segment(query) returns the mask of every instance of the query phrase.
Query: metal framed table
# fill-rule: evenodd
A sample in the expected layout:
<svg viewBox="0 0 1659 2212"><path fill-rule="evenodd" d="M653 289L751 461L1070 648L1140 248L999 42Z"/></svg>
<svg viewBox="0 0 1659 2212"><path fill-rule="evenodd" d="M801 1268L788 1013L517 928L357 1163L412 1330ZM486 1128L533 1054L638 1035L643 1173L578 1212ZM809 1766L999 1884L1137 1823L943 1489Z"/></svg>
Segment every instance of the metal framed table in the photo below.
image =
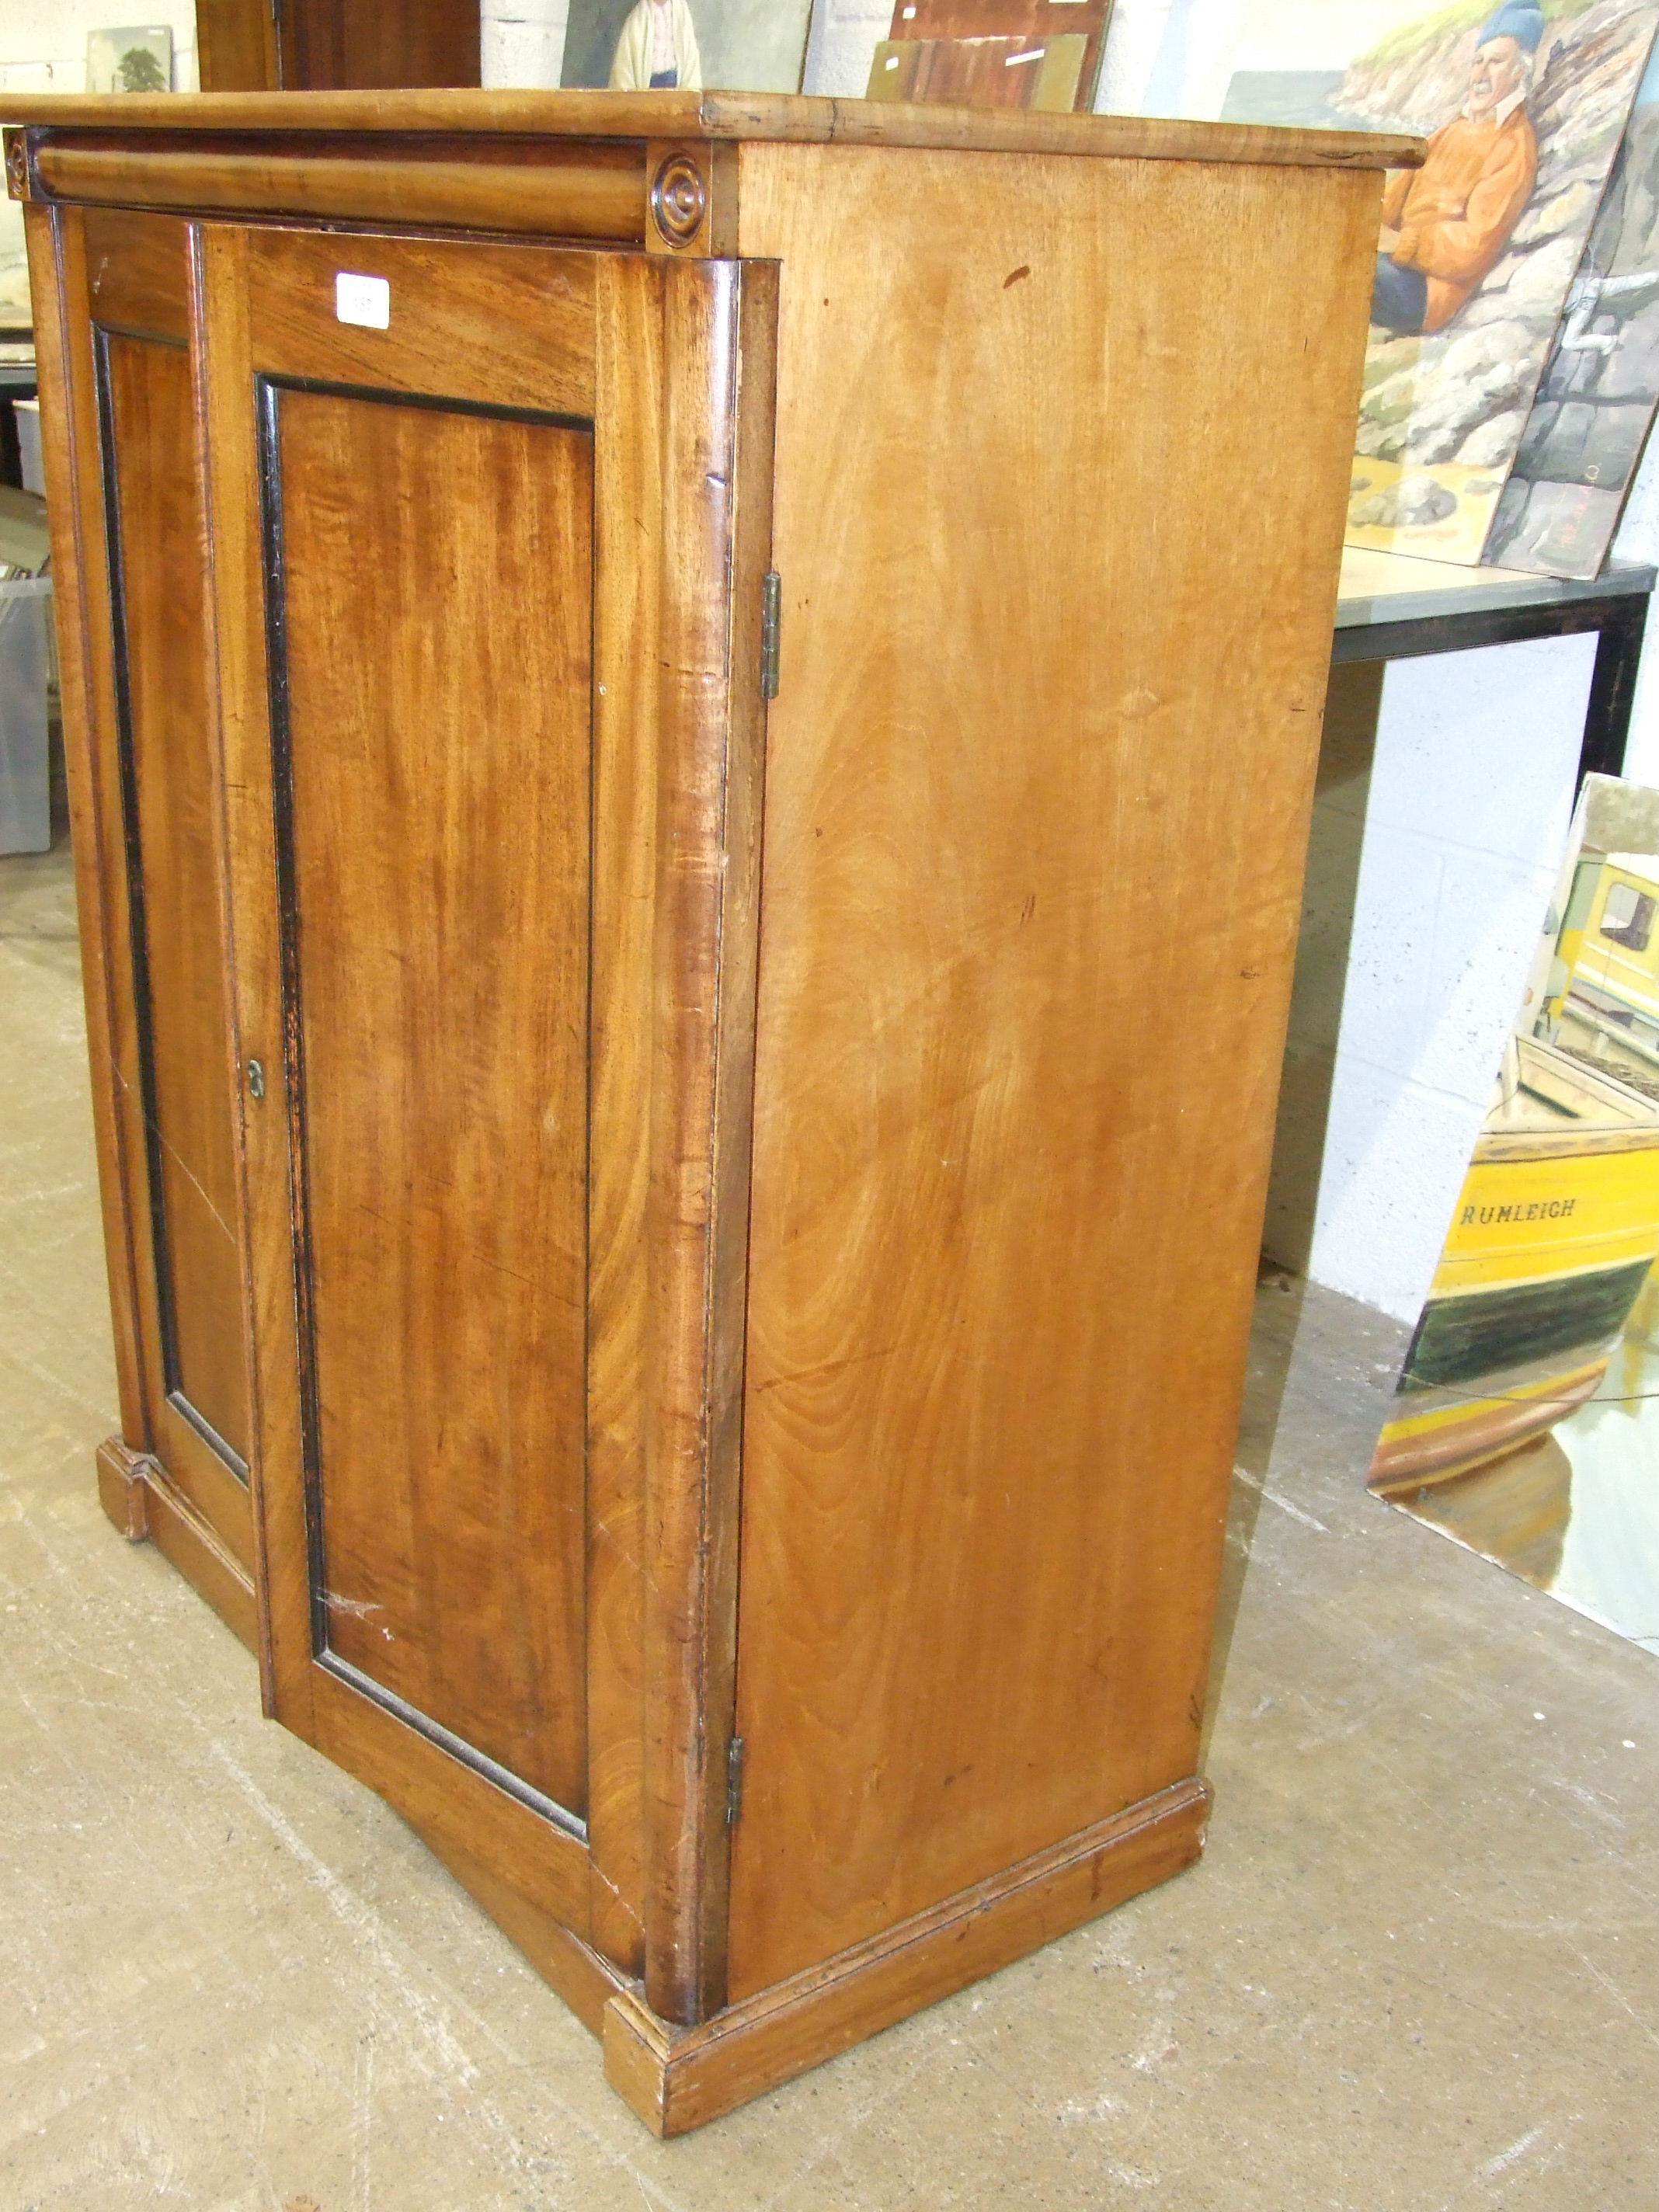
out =
<svg viewBox="0 0 1659 2212"><path fill-rule="evenodd" d="M1589 771L1617 775L1622 769L1650 595L1659 573L1646 566L1614 567L1594 581L1580 582L1490 568L1475 568L1350 548L1343 555L1332 664L1391 660L1548 636L1595 632L1598 641L1579 758L1578 780Z"/></svg>

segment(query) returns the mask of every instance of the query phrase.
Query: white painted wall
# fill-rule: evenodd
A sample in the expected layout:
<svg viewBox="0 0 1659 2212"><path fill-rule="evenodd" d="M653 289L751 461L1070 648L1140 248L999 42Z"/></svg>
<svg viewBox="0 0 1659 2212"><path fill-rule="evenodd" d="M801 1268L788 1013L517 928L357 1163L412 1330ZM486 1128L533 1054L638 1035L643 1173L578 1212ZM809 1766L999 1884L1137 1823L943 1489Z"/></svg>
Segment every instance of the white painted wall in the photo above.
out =
<svg viewBox="0 0 1659 2212"><path fill-rule="evenodd" d="M1516 1013L1567 836L1595 641L1577 637L1496 647L1389 665L1336 671L1329 703L1265 1240L1270 1257L1410 1323L1420 1310Z"/></svg>
<svg viewBox="0 0 1659 2212"><path fill-rule="evenodd" d="M556 87L559 81L568 14L568 0L480 0L481 77L484 87Z"/></svg>

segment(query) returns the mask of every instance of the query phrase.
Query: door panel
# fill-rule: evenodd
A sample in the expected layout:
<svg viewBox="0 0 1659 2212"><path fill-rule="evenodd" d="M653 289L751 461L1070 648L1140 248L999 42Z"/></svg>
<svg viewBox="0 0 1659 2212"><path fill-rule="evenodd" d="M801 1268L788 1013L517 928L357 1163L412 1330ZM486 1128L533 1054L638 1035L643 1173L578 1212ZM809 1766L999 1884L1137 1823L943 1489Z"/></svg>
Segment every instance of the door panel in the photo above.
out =
<svg viewBox="0 0 1659 2212"><path fill-rule="evenodd" d="M301 1301L313 1401L308 1446L318 1652L575 1817L585 1811L585 1380L592 474L592 426L266 384L264 416L278 817L290 1023L290 1104L304 1179Z"/></svg>
<svg viewBox="0 0 1659 2212"><path fill-rule="evenodd" d="M584 416L592 412L595 376L595 257L505 246L285 231L246 234L251 346L256 358L283 374L474 402ZM385 329L340 321L336 278L343 271L384 283Z"/></svg>
<svg viewBox="0 0 1659 2212"><path fill-rule="evenodd" d="M164 1396L245 1477L248 1431L235 1223L235 1181L224 989L225 941L214 860L215 808L200 556L202 519L189 357L184 347L103 331L99 334L122 757Z"/></svg>
<svg viewBox="0 0 1659 2212"><path fill-rule="evenodd" d="M679 1846L652 1771L658 1745L699 1739L703 1718L648 1704L654 1635L684 1637L696 1594L647 1584L660 1542L647 1489L662 1214L708 1226L708 1195L690 1166L653 1174L661 1084L685 1082L676 1042L718 997L660 982L659 822L688 774L672 732L719 733L726 690L739 290L732 268L649 256L208 225L204 234L211 493L239 1038L264 1082L241 1101L270 1706L277 1717L393 1802L511 1928L550 1915L633 1973L644 1968L652 1854ZM385 327L338 321L335 278L344 272L384 283ZM714 656L707 671L664 611L685 601ZM758 692L759 576L740 644L747 685ZM684 1283L676 1310L696 1309L707 1255L688 1236ZM697 842L674 854L717 899L723 875Z"/></svg>
<svg viewBox="0 0 1659 2212"><path fill-rule="evenodd" d="M88 975L95 1068L109 1086L98 1103L122 1383L122 1443L164 1508L152 1531L169 1541L182 1512L198 1547L220 1554L197 1578L240 1634L252 1639L253 1528L246 1480L249 1433L218 774L204 548L206 521L192 348L191 226L178 218L95 210L61 216L57 234L66 306L66 397L87 460L75 487L86 607L87 738L74 763L86 813L76 823L84 927L98 939Z"/></svg>

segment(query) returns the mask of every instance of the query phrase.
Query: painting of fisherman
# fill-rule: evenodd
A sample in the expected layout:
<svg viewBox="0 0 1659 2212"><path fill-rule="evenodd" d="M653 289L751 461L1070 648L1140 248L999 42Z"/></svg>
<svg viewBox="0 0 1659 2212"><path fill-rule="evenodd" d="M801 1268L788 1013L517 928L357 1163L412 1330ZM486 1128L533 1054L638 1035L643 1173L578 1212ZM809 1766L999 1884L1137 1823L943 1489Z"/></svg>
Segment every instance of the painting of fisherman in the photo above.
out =
<svg viewBox="0 0 1659 2212"><path fill-rule="evenodd" d="M1394 173L1385 195L1370 319L1374 326L1398 334L1433 333L1454 317L1500 258L1533 190L1538 167L1538 144L1526 103L1545 23L1541 10L1529 0L1506 0L1480 29L1462 112L1432 137L1421 169Z"/></svg>

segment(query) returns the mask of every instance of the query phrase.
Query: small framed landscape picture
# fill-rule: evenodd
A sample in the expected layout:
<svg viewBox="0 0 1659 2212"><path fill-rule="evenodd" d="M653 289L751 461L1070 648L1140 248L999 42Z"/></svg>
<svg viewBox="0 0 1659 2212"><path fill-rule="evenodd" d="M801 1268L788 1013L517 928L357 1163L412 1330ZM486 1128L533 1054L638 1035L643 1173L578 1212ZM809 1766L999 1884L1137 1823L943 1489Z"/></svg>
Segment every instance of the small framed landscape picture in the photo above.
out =
<svg viewBox="0 0 1659 2212"><path fill-rule="evenodd" d="M161 93L173 89L173 31L168 26L98 29L88 33L87 92L94 94Z"/></svg>
<svg viewBox="0 0 1659 2212"><path fill-rule="evenodd" d="M799 92L802 78L811 0L570 0L561 81L565 88Z"/></svg>

